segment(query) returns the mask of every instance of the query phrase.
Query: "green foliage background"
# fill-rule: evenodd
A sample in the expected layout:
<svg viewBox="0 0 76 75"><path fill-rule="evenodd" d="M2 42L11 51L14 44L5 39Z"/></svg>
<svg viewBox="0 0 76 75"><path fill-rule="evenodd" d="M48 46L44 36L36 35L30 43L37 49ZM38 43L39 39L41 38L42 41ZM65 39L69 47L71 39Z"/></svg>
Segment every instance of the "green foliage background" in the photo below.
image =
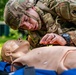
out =
<svg viewBox="0 0 76 75"><path fill-rule="evenodd" d="M8 0L0 0L0 21L3 21L4 20L3 16L5 5Z"/></svg>
<svg viewBox="0 0 76 75"><path fill-rule="evenodd" d="M18 33L18 30L14 30L10 28L10 32L8 37L7 37L4 35L0 36L0 60L1 58L1 49L3 44L8 40L14 39L18 39L18 38L22 37L22 39L26 40L26 34L23 38L21 34L22 33ZM0 24L2 20L3 23L4 21L4 9L6 4L8 0L0 0Z"/></svg>
<svg viewBox="0 0 76 75"><path fill-rule="evenodd" d="M3 43L9 39L13 39L11 38L15 39L19 38L21 35L22 34L18 33L18 30L13 30L10 28L9 27L10 30L9 37L6 38L3 34L2 38L0 35L0 44ZM3 22L4 22L4 10L5 6L8 1L9 0L0 0L0 23ZM26 39L26 36L25 37ZM4 39L4 37L5 37L5 38Z"/></svg>

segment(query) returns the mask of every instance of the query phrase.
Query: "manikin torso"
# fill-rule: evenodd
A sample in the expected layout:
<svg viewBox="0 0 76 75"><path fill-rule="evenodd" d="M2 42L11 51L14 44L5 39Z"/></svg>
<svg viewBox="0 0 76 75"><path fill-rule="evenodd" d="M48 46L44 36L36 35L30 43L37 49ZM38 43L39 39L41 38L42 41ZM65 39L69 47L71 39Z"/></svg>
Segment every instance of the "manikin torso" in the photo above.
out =
<svg viewBox="0 0 76 75"><path fill-rule="evenodd" d="M12 58L12 62L14 61L15 63L18 62L24 65L33 66L36 68L50 70L54 70L59 74L65 70L71 69L72 68L76 68L76 47L59 46L48 46L32 49L34 50L29 50L29 46L30 46L28 42L23 41L19 40L17 42L17 40L15 41L9 41L5 43L2 49L2 55L3 57L8 59L9 60L11 59L9 58L9 59L6 57L11 57ZM7 59L6 62L8 62Z"/></svg>
<svg viewBox="0 0 76 75"><path fill-rule="evenodd" d="M76 48L74 47L69 47L61 46L63 47L59 46L54 46L56 47L52 46L48 46L50 47L46 47L38 48L34 49L23 56L22 64L25 65L27 64L29 66L35 66L35 68L45 69L50 70L54 70L58 72L59 74L65 70L67 70L72 68L76 68L76 63L75 59L76 55Z"/></svg>

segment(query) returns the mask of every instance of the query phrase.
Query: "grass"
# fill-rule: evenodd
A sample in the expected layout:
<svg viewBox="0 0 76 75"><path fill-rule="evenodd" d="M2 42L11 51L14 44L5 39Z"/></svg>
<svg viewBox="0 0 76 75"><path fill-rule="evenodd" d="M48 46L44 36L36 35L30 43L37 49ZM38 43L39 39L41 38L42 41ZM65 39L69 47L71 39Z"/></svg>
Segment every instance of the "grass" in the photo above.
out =
<svg viewBox="0 0 76 75"><path fill-rule="evenodd" d="M8 37L4 36L1 36L0 39L0 46L2 46L4 42L6 42L8 40L15 39L19 39L17 38L21 37L21 33L17 33L19 32L16 30L10 29L10 32ZM26 37L25 35L23 39L26 39Z"/></svg>
<svg viewBox="0 0 76 75"><path fill-rule="evenodd" d="M7 40L18 39L20 37L7 37L3 36L1 37L0 38L0 47L2 47L2 46ZM21 39L24 39L26 40L26 35L24 38Z"/></svg>
<svg viewBox="0 0 76 75"><path fill-rule="evenodd" d="M18 38L9 37L2 36L1 38L0 36L0 48L7 40L16 39Z"/></svg>

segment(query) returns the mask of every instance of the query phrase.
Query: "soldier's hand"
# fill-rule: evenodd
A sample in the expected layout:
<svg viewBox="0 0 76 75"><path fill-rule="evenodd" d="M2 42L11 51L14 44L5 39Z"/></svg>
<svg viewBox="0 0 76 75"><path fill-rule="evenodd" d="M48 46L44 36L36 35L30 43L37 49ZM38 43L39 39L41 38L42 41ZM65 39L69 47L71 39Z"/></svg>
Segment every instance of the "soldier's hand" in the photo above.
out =
<svg viewBox="0 0 76 75"><path fill-rule="evenodd" d="M58 44L62 46L64 46L66 43L65 39L61 36L54 33L48 33L50 34L46 34L40 41L40 44L48 45L49 44Z"/></svg>

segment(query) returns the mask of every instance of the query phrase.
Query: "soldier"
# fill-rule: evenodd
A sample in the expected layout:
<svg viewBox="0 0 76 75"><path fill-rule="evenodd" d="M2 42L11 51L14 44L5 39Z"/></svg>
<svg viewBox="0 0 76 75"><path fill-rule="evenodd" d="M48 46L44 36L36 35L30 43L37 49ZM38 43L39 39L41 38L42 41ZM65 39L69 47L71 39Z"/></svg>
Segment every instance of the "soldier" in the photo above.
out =
<svg viewBox="0 0 76 75"><path fill-rule="evenodd" d="M5 42L3 46L1 52L2 50L2 60L6 62L14 64L16 66L20 66L24 65L33 66L38 69L53 70L57 72L58 74L59 75L64 71L66 70L66 71L70 69L76 68L76 47L59 46L46 46L44 47L36 48L32 50L29 49L30 45L28 41L25 41L20 39L18 40L9 40ZM11 69L12 71L16 70L13 66Z"/></svg>
<svg viewBox="0 0 76 75"><path fill-rule="evenodd" d="M29 36L28 35L28 40L30 43L32 47L33 48L49 44L66 45L71 45L71 43L76 44L75 39L75 31L76 33L75 29L76 25L75 27L76 18L75 15L76 17L75 10L76 12L75 6L76 8L76 1L72 0L9 0L6 5L5 7L4 16L6 24L10 26L13 29L21 29L28 30ZM68 35L68 31L71 31L73 32L69 32L69 33ZM70 33L70 37L69 35ZM47 37L47 41L46 39Z"/></svg>

